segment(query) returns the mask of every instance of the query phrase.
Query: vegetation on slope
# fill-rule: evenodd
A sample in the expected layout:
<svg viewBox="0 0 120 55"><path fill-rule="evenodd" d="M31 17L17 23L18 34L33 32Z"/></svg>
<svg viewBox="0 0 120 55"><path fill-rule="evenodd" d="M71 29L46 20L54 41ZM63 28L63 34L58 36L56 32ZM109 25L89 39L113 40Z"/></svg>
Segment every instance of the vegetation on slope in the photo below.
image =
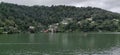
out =
<svg viewBox="0 0 120 55"><path fill-rule="evenodd" d="M101 31L112 31L112 32L116 31L120 31L120 14L116 13L115 13L98 8L92 7L82 7L66 6L62 5L56 6L27 6L14 4L6 3L2 2L1 4L0 2L0 33L7 32L12 33L28 31L30 26L36 27L35 28L36 33L38 30L38 32L40 31L49 29L49 26L57 23L58 24L60 25L57 25L57 30L66 32L66 31L70 32L68 31L81 31L85 32L96 31L96 32ZM62 22L67 22L67 24L66 24ZM71 20L68 19L70 18Z"/></svg>

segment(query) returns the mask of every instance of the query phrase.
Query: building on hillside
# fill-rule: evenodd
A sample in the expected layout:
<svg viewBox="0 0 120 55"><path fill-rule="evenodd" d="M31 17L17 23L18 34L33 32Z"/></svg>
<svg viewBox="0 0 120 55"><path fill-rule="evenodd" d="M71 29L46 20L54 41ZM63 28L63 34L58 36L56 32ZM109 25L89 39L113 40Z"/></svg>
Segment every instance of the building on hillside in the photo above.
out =
<svg viewBox="0 0 120 55"><path fill-rule="evenodd" d="M29 26L29 28L28 28L30 33L34 33L35 31L35 27L33 26Z"/></svg>
<svg viewBox="0 0 120 55"><path fill-rule="evenodd" d="M48 28L49 32L57 32L58 31L58 27L59 23L55 23L57 24L49 25L49 30Z"/></svg>
<svg viewBox="0 0 120 55"><path fill-rule="evenodd" d="M67 18L65 19L60 23L65 25L70 24L68 23L73 21L74 20L71 18Z"/></svg>

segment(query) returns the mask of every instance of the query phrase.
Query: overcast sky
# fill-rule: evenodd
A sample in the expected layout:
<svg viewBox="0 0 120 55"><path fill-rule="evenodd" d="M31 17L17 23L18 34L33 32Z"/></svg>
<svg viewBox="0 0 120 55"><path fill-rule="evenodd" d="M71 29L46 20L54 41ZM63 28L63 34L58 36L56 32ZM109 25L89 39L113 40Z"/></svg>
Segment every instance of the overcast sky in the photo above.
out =
<svg viewBox="0 0 120 55"><path fill-rule="evenodd" d="M119 12L120 14L120 0L0 0L1 3L1 1L4 2L13 3L23 5L30 5L28 6L37 5L44 5L48 6L55 5L70 5L80 7L87 7L88 6L97 7L111 11L115 12Z"/></svg>

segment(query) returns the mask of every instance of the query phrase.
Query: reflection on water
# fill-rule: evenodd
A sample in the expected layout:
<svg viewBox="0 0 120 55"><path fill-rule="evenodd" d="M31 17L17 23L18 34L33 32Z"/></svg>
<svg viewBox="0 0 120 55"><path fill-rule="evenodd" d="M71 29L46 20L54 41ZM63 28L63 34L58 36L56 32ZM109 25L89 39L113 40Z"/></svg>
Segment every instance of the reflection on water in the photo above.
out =
<svg viewBox="0 0 120 55"><path fill-rule="evenodd" d="M34 43L35 39L33 38L35 38L34 34L29 34L29 39L30 43Z"/></svg>
<svg viewBox="0 0 120 55"><path fill-rule="evenodd" d="M0 55L120 55L120 34L97 34L93 33L95 34L87 33L38 33L36 34L20 34L4 35L0 35Z"/></svg>

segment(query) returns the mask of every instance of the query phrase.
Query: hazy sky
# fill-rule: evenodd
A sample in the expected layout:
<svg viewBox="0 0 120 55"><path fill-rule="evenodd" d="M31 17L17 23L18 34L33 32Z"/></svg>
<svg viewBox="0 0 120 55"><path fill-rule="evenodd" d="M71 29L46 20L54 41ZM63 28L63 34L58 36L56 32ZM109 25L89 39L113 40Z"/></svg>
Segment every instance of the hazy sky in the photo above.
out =
<svg viewBox="0 0 120 55"><path fill-rule="evenodd" d="M115 12L119 12L120 14L120 0L0 0L0 1L5 2L13 3L23 5L31 5L29 6L36 5L44 5L48 6L55 5L70 5L80 7L82 6L83 7L89 6L102 8L107 10Z"/></svg>

